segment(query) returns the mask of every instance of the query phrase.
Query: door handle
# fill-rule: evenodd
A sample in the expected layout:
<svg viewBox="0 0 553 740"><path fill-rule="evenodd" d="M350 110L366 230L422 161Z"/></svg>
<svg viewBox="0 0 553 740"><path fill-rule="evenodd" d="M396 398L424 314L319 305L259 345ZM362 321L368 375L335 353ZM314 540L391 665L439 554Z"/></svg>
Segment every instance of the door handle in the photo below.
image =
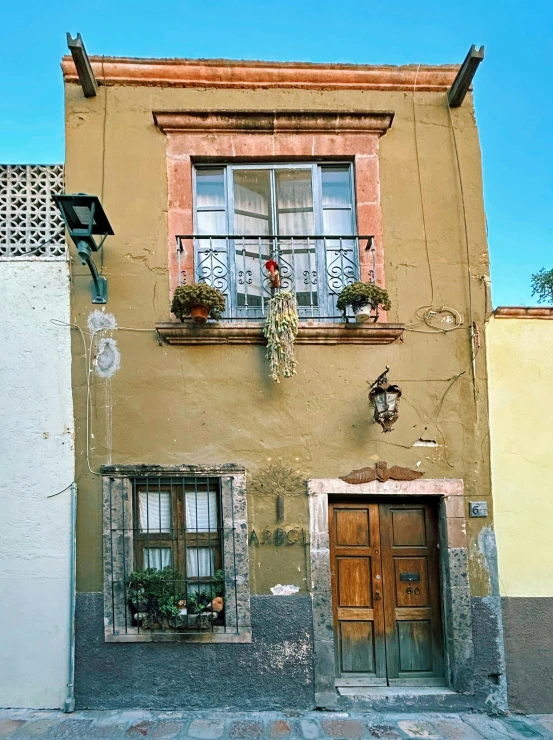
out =
<svg viewBox="0 0 553 740"><path fill-rule="evenodd" d="M375 592L375 593L374 597L376 601L381 600L381 594L379 592Z"/></svg>

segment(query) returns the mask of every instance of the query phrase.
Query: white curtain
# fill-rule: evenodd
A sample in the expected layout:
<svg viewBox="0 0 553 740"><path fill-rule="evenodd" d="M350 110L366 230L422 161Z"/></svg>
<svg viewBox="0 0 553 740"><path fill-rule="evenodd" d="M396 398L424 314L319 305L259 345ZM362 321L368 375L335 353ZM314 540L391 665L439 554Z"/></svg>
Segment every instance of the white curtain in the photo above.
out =
<svg viewBox="0 0 553 740"><path fill-rule="evenodd" d="M151 568L159 570L163 569L165 567L171 566L171 548L144 548L144 560L145 568Z"/></svg>
<svg viewBox="0 0 553 740"><path fill-rule="evenodd" d="M205 492L207 491L186 491L185 496L186 526L187 532L217 532L217 495L215 491Z"/></svg>
<svg viewBox="0 0 553 740"><path fill-rule="evenodd" d="M276 169L275 174L277 210L278 216L278 236L308 236L314 234L314 219L312 181L312 170L300 170ZM294 280L292 285L283 284L283 288L295 291L299 306L316 305L316 297L317 283L316 246L314 241L285 240L281 238L280 243L283 276L287 273L286 264L293 272Z"/></svg>
<svg viewBox="0 0 553 740"><path fill-rule="evenodd" d="M140 529L143 532L160 533L169 533L171 530L171 501L169 492L141 492L139 494L139 513Z"/></svg>
<svg viewBox="0 0 553 740"><path fill-rule="evenodd" d="M200 548L187 548L186 556L187 578L212 577L214 573L214 551L212 548L202 547ZM197 592L207 587L207 584L197 584L191 583L188 590Z"/></svg>

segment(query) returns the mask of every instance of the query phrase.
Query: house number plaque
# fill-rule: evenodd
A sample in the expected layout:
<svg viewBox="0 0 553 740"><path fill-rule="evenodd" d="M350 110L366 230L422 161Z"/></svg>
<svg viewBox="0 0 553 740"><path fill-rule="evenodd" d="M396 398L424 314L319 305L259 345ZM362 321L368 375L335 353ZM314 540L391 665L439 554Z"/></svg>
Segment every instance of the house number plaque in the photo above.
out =
<svg viewBox="0 0 553 740"><path fill-rule="evenodd" d="M277 546L290 545L308 545L308 539L307 534L303 528L294 527L287 529L281 527L273 528L266 527L258 533L253 528L249 537L249 545L273 545Z"/></svg>

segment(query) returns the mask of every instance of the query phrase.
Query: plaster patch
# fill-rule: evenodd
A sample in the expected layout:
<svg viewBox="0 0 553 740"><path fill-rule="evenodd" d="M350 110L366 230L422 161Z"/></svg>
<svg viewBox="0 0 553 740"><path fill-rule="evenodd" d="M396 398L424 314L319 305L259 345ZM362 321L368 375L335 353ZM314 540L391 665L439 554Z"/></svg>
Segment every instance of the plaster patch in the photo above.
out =
<svg viewBox="0 0 553 740"><path fill-rule="evenodd" d="M437 440L429 439L425 439L421 437L413 443L413 447L417 446L432 447L437 447L438 445L439 444L435 441Z"/></svg>
<svg viewBox="0 0 553 740"><path fill-rule="evenodd" d="M269 588L273 594L278 596L291 595L298 593L300 589L296 586L292 585L284 585L278 584L274 587Z"/></svg>
<svg viewBox="0 0 553 740"><path fill-rule="evenodd" d="M89 331L92 333L102 329L117 329L117 323L114 315L110 313L105 313L97 309L90 313L87 322Z"/></svg>
<svg viewBox="0 0 553 740"><path fill-rule="evenodd" d="M109 338L102 338L98 344L98 348L94 362L96 374L104 378L111 378L120 367L121 356L117 346L116 340Z"/></svg>

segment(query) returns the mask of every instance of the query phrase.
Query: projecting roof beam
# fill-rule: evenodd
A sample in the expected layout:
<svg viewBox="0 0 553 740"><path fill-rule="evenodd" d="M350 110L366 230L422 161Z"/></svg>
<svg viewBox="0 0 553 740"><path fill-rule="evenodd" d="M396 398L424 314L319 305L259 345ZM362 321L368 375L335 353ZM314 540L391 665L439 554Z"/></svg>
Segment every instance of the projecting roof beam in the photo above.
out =
<svg viewBox="0 0 553 740"><path fill-rule="evenodd" d="M89 59L80 34L79 32L74 40L68 31L67 36L67 43L73 59L78 75L81 86L85 97L93 97L97 95L98 87Z"/></svg>
<svg viewBox="0 0 553 740"><path fill-rule="evenodd" d="M459 107L463 102L472 82L473 78L480 63L484 58L484 45L477 50L474 44L472 45L448 93L448 101L449 107Z"/></svg>

